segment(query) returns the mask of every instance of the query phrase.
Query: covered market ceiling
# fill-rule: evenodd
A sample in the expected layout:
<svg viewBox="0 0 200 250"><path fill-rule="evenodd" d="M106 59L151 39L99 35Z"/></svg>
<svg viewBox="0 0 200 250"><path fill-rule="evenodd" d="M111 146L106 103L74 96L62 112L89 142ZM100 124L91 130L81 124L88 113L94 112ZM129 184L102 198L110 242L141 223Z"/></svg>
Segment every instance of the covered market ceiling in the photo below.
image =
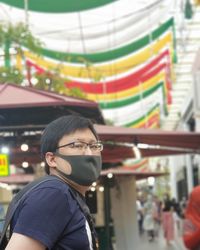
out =
<svg viewBox="0 0 200 250"><path fill-rule="evenodd" d="M162 127L167 130L173 130L177 127L182 107L191 91L192 85L191 67L199 45L200 33L200 21L199 0L184 1L180 0L154 0L134 1L134 5L131 0L104 0L100 1L96 0L73 1L67 0L50 1L46 0L0 0L0 26L5 35L11 31L10 26L14 29L14 34L11 39L0 39L0 64L14 67L27 76L21 84L26 85L37 84L36 77L46 73L59 74L61 79L59 88L78 88L85 93L86 98L98 102L106 120L115 125L138 128L157 128ZM26 32L21 32L21 39L16 38L16 32L21 30L17 25L21 23L25 25L37 41L38 51L28 37L28 41L24 39ZM4 75L9 72L3 70L0 74Z"/></svg>
<svg viewBox="0 0 200 250"><path fill-rule="evenodd" d="M6 42L7 50L12 52L10 56L5 59L5 66L13 65L24 72L28 71L22 85L35 84L35 76L51 72L52 75L57 71L62 79L60 84L69 89L78 88L85 93L87 99L97 101L103 113L105 120L118 126L141 128L159 128L163 118L169 113L169 107L172 102L171 93L173 82L173 68L177 58L176 53L175 19L172 11L176 7L173 0L134 1L134 5L131 0L115 1L110 0L98 1L94 0L80 1L69 1L59 0L55 2L44 0L40 1L36 0L0 0L0 24L14 27L19 23L25 23L34 37L40 41L37 52L30 44L18 40ZM2 50L2 54L7 52ZM20 45L20 54L18 47Z"/></svg>

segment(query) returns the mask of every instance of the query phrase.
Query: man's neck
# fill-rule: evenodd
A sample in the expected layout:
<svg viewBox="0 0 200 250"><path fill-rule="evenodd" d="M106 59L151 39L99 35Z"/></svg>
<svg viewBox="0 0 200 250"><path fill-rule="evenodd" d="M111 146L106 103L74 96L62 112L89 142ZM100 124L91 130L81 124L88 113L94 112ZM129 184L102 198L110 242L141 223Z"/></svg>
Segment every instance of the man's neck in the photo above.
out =
<svg viewBox="0 0 200 250"><path fill-rule="evenodd" d="M86 191L90 188L87 186L83 186L76 183L66 178L56 171L53 171L49 174L51 175L55 175L61 179L74 189L79 192L82 196L85 196Z"/></svg>

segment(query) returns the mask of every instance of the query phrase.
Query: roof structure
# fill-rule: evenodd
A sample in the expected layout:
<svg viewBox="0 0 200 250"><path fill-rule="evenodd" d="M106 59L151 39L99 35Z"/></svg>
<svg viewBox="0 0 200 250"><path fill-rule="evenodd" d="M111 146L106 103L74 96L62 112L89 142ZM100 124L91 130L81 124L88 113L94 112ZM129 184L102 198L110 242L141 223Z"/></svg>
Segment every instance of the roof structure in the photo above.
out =
<svg viewBox="0 0 200 250"><path fill-rule="evenodd" d="M119 143L128 143L137 145L141 144L142 150L147 153L149 151L149 155L144 156L150 156L151 152L156 151L158 155L162 155L162 149L163 151L163 155L170 154L174 152L177 153L195 153L200 154L200 133L195 132L177 131L166 131L158 129L139 129L109 126L95 125L95 127L101 138L104 141L112 142L114 144Z"/></svg>
<svg viewBox="0 0 200 250"><path fill-rule="evenodd" d="M138 180L150 177L159 177L165 175L167 175L167 173L159 172L146 171L146 172L137 171L130 169L122 167L116 167L118 168L114 168L106 169L101 172L101 176L106 176L111 173L116 176L131 176L129 175L135 176L136 180Z"/></svg>
<svg viewBox="0 0 200 250"><path fill-rule="evenodd" d="M0 109L5 108L11 108L16 107L20 108L29 107L37 107L65 105L81 106L88 107L93 107L98 108L98 104L95 102L83 99L71 97L69 96L58 94L54 92L41 90L31 87L23 87L18 85L6 83L7 84L0 84Z"/></svg>
<svg viewBox="0 0 200 250"><path fill-rule="evenodd" d="M92 101L88 101L83 99L71 97L59 94L49 91L40 90L30 87L24 87L13 84L5 83L7 84L0 84L0 130L4 130L6 126L7 128L11 126L13 130L15 126L25 127L31 126L31 130L39 126L43 128L51 121L62 115L71 114L80 114L84 116L93 120L94 122L104 124L104 120L100 110L97 103Z"/></svg>

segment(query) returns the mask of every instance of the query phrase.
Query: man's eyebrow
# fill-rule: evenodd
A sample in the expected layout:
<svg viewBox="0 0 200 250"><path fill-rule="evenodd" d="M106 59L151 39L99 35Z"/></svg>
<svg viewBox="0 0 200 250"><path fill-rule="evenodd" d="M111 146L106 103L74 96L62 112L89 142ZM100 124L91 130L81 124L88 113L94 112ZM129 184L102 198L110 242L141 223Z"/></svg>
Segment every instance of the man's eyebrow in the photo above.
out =
<svg viewBox="0 0 200 250"><path fill-rule="evenodd" d="M89 143L93 142L97 142L99 141L95 139L91 139L87 140L89 139L78 138L75 140L73 141L78 141L82 142L80 141L85 142L91 142Z"/></svg>

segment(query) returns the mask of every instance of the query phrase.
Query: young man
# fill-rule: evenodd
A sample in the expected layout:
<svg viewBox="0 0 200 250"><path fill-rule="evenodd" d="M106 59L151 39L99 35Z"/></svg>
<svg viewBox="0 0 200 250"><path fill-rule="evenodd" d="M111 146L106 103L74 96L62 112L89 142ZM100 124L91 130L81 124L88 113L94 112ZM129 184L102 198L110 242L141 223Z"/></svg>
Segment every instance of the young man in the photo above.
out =
<svg viewBox="0 0 200 250"><path fill-rule="evenodd" d="M99 140L91 122L89 120L79 116L71 115L61 117L49 124L46 128L42 136L41 143L41 152L46 164L45 170L52 178L33 189L27 196L27 197L17 210L12 221L11 226L12 236L5 250L43 250L48 249L55 250L59 249L66 250L90 250L97 249L95 244L93 228L90 221L87 220L85 214L81 208L78 199L85 205L84 195L90 185L99 177L101 169L101 153L103 146Z"/></svg>

